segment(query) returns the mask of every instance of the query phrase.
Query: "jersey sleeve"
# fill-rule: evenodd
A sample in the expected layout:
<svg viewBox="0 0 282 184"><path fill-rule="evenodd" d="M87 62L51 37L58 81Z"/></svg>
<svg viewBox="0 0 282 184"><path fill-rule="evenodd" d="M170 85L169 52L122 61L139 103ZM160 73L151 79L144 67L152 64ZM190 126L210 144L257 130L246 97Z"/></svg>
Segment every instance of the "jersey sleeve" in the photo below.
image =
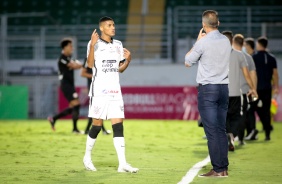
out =
<svg viewBox="0 0 282 184"><path fill-rule="evenodd" d="M275 58L273 56L273 69L277 69L277 62Z"/></svg>
<svg viewBox="0 0 282 184"><path fill-rule="evenodd" d="M124 62L125 61L124 54L123 45L124 44L120 43L120 48L119 46L120 54L120 62Z"/></svg>
<svg viewBox="0 0 282 184"><path fill-rule="evenodd" d="M89 54L90 48L90 40L87 45L87 52L86 57L87 59Z"/></svg>
<svg viewBox="0 0 282 184"><path fill-rule="evenodd" d="M256 71L256 67L253 59L250 55L248 58L249 58L249 71Z"/></svg>
<svg viewBox="0 0 282 184"><path fill-rule="evenodd" d="M60 64L63 65L67 65L70 61L65 57L61 57L59 61Z"/></svg>
<svg viewBox="0 0 282 184"><path fill-rule="evenodd" d="M248 65L246 58L243 53L240 53L239 56L239 62L240 68L247 67Z"/></svg>

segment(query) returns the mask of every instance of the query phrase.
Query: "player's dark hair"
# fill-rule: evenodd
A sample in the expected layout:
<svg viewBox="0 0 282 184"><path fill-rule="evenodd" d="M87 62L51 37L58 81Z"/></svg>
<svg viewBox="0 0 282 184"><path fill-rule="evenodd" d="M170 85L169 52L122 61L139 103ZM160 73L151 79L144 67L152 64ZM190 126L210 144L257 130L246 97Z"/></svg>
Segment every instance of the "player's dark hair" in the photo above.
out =
<svg viewBox="0 0 282 184"><path fill-rule="evenodd" d="M236 34L235 36L234 34L233 41L234 43L242 47L244 43L244 36L241 34Z"/></svg>
<svg viewBox="0 0 282 184"><path fill-rule="evenodd" d="M61 42L60 44L62 49L66 47L68 44L72 43L72 40L69 38L64 38Z"/></svg>
<svg viewBox="0 0 282 184"><path fill-rule="evenodd" d="M254 51L255 46L255 42L253 38L247 38L244 40L247 45L249 45Z"/></svg>
<svg viewBox="0 0 282 184"><path fill-rule="evenodd" d="M207 25L208 26L212 28L217 28L219 24L218 23L219 19L218 18L218 12L214 10L207 10L203 12L202 17L203 23L204 21Z"/></svg>
<svg viewBox="0 0 282 184"><path fill-rule="evenodd" d="M232 45L233 33L232 31L231 31L222 31L222 34L226 36L229 40Z"/></svg>
<svg viewBox="0 0 282 184"><path fill-rule="evenodd" d="M101 24L103 22L107 21L111 20L109 21L113 21L113 19L111 17L105 16L101 18L100 17L99 24Z"/></svg>
<svg viewBox="0 0 282 184"><path fill-rule="evenodd" d="M268 39L265 37L259 37L257 40L257 41L262 47L266 48L268 44Z"/></svg>

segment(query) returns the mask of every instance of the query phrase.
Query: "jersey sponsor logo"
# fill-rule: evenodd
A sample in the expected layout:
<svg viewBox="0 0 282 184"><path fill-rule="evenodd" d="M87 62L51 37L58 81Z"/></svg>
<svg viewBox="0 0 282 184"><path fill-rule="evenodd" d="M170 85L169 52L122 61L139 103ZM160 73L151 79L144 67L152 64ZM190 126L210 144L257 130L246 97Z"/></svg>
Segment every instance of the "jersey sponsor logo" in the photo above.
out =
<svg viewBox="0 0 282 184"><path fill-rule="evenodd" d="M119 69L117 68L104 68L101 70L105 73L110 72L119 72Z"/></svg>
<svg viewBox="0 0 282 184"><path fill-rule="evenodd" d="M107 90L106 89L102 90L102 93L105 94L118 94L119 92L119 90Z"/></svg>
<svg viewBox="0 0 282 184"><path fill-rule="evenodd" d="M118 62L115 60L103 60L102 63L103 63L102 66L103 69L101 70L105 73L110 72L118 72L118 68L112 68L114 67L114 63Z"/></svg>
<svg viewBox="0 0 282 184"><path fill-rule="evenodd" d="M103 60L102 63L108 63L109 64L116 63L116 60Z"/></svg>

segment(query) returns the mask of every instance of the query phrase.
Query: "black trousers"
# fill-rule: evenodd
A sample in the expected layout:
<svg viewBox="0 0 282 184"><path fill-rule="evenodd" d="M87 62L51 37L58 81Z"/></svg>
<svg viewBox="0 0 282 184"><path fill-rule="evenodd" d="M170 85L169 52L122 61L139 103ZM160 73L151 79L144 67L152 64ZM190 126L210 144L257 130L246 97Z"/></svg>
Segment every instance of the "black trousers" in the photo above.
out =
<svg viewBox="0 0 282 184"><path fill-rule="evenodd" d="M272 91L271 89L267 90L258 90L257 93L258 93L259 99L255 104L255 110L257 113L263 125L264 130L265 132L265 136L268 137L270 136L271 126L271 116L270 109L271 105ZM259 100L262 102L262 106L260 107L258 106L259 102Z"/></svg>
<svg viewBox="0 0 282 184"><path fill-rule="evenodd" d="M257 102L249 102L250 108L248 110L247 109L245 122L247 133L248 136L252 131L252 130L256 129L256 125L255 110L257 108L255 108L257 104Z"/></svg>
<svg viewBox="0 0 282 184"><path fill-rule="evenodd" d="M245 94L243 94L241 98L242 105L241 103L242 112L241 121L240 120L239 130L238 137L240 141L243 141L245 134L246 122L247 118L248 106L247 95Z"/></svg>
<svg viewBox="0 0 282 184"><path fill-rule="evenodd" d="M240 123L242 118L240 113L241 111L241 97L239 96L235 96L237 97L229 97L229 102L227 115L226 122L226 127L227 133L232 133L235 138L238 134Z"/></svg>

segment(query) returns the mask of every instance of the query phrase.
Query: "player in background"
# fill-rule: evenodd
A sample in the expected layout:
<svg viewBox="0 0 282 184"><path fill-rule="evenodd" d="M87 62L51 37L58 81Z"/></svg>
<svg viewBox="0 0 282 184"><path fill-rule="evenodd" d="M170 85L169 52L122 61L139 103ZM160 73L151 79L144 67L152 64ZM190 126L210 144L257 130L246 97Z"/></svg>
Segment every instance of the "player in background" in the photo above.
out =
<svg viewBox="0 0 282 184"><path fill-rule="evenodd" d="M252 56L254 53L255 55L255 42L253 38L246 38L244 41L244 45L242 49L242 51L247 53Z"/></svg>
<svg viewBox="0 0 282 184"><path fill-rule="evenodd" d="M92 69L88 67L87 62L87 58L86 58L82 68L81 69L81 76L87 78L87 83L88 91L89 93L92 78L93 74ZM88 123L85 130L85 134L88 134L90 128L92 124L92 118L88 118ZM108 135L112 132L110 130L106 130L103 124L102 127L103 134Z"/></svg>
<svg viewBox="0 0 282 184"><path fill-rule="evenodd" d="M67 99L69 103L69 107L52 117L48 117L48 119L51 125L52 130L55 131L55 124L57 120L67 115L72 114L73 128L73 133L83 133L77 129L77 123L79 116L79 112L80 104L78 99L78 95L75 90L74 79L74 70L79 69L83 66L82 65L78 60L74 60L71 58L73 51L73 49L72 40L67 38L61 41L61 45L62 51L61 55L58 61L59 74L60 86L61 89L65 98Z"/></svg>
<svg viewBox="0 0 282 184"><path fill-rule="evenodd" d="M240 125L239 130L238 139L239 137L239 145L243 145L245 144L244 141L246 118L247 110L249 101L255 101L255 98L253 97L249 97L248 99L247 95L250 89L250 88L243 74L241 74L240 77L241 90L243 99L241 99L242 105L242 116ZM245 52L242 52L242 48L244 43L244 36L240 34L236 34L233 38L233 42L232 46L234 49L243 53L247 63L247 65L250 75L252 81L255 89L257 88L257 79L255 63L254 62L252 56Z"/></svg>
<svg viewBox="0 0 282 184"><path fill-rule="evenodd" d="M241 121L242 110L241 105L241 91L240 78L242 74L249 86L249 90L248 95L252 95L256 97L257 97L257 93L250 76L249 71L247 67L247 62L242 52L238 51L233 48L232 48L229 61L229 73L228 75L229 79L229 83L228 87L229 89L229 100L227 116L226 121L226 128L228 136L229 150L229 151L233 151L235 150L234 139L238 134L239 129ZM222 34L226 36L230 41L230 42L232 46L233 38L233 33L230 31L223 31Z"/></svg>
<svg viewBox="0 0 282 184"><path fill-rule="evenodd" d="M247 110L246 116L246 120L245 125L246 125L247 135L245 138L245 140L257 140L258 130L256 130L256 119L254 111L255 111L256 102L254 100L253 102L249 102L249 107ZM244 45L242 49L243 52L247 53L252 56L255 54L255 42L253 38L245 38L244 41ZM257 82L256 83L257 85Z"/></svg>
<svg viewBox="0 0 282 184"><path fill-rule="evenodd" d="M102 17L99 22L99 26L101 33L101 38L94 29L87 47L87 66L93 69L93 76L89 94L90 98L89 109L89 117L93 118L93 124L87 137L85 154L83 160L84 165L87 170L96 171L96 169L92 163L91 154L93 147L96 141L97 136L101 130L101 127L104 119L110 119L112 124L113 132L113 141L117 154L119 163L118 172L127 172L136 173L139 169L133 167L127 163L125 155L125 145L123 129L124 107L119 79L119 74L125 71L131 60L131 53L123 47L121 42L112 38L115 34L115 25L113 19L109 17Z"/></svg>

